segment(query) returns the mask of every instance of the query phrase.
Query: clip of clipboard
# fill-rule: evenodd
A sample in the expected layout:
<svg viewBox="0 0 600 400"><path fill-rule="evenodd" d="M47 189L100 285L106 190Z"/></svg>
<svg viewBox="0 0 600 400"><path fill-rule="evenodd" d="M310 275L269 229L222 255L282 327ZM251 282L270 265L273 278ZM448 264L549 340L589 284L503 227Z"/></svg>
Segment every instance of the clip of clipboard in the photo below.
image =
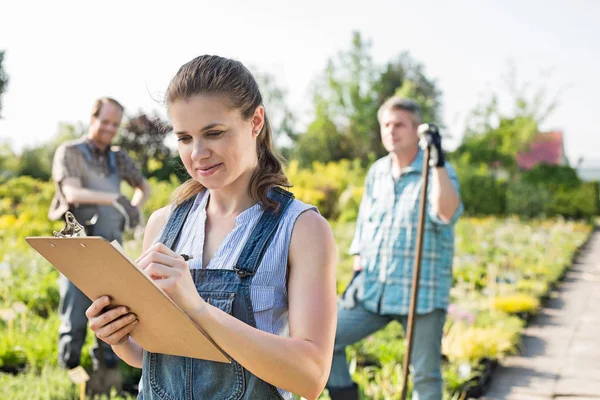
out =
<svg viewBox="0 0 600 400"><path fill-rule="evenodd" d="M117 243L113 244L101 237L87 237L84 228L79 224L71 213L67 211L65 228L59 232L54 231L54 237L27 237L25 241L64 275L92 301L106 294L112 298L111 308L124 305L137 315L139 322L130 335L145 350L154 353L182 356L226 363L231 363L231 358L196 324L145 274L131 261Z"/></svg>

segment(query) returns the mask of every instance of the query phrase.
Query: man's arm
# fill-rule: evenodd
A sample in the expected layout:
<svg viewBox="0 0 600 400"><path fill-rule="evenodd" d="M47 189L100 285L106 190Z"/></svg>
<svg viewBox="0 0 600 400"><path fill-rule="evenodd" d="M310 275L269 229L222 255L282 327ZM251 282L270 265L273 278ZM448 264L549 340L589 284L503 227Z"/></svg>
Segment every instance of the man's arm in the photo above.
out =
<svg viewBox="0 0 600 400"><path fill-rule="evenodd" d="M151 190L149 183L145 178L139 186L135 187L135 190L131 200L132 205L141 209L150 196Z"/></svg>
<svg viewBox="0 0 600 400"><path fill-rule="evenodd" d="M67 144L63 144L58 147L54 155L52 170L52 177L58 188L66 200L70 204L95 204L110 205L118 197L117 195L88 189L82 187L82 183L84 176L85 166L85 162L80 152L73 146Z"/></svg>
<svg viewBox="0 0 600 400"><path fill-rule="evenodd" d="M123 180L125 180L129 185L135 189L134 193L131 199L131 204L141 210L143 206L150 196L151 190L149 183L144 177L140 169L134 160L122 149L114 148L117 158L120 172Z"/></svg>
<svg viewBox="0 0 600 400"><path fill-rule="evenodd" d="M418 145L423 149L430 145L430 152L431 158L429 164L432 168L430 176L432 180L428 186L429 191L427 199L430 205L429 212L429 217L434 223L441 224L447 224L454 223L462 212L462 205L460 199L458 179L456 173L450 164L446 164L442 144L442 138L439 132L438 127L434 124L422 124L419 128L421 138Z"/></svg>
<svg viewBox="0 0 600 400"><path fill-rule="evenodd" d="M370 206L371 189L373 176L372 175L372 170L369 170L365 179L364 191L362 196L356 223L355 234L349 249L349 254L353 255L353 270L358 271L362 270L360 255L360 251L362 246L362 233L364 220L368 214L368 210Z"/></svg>
<svg viewBox="0 0 600 400"><path fill-rule="evenodd" d="M111 193L88 189L82 187L81 180L78 178L71 177L69 178L64 178L59 184L68 203L71 204L88 204L111 205L121 195L117 193Z"/></svg>
<svg viewBox="0 0 600 400"><path fill-rule="evenodd" d="M431 189L431 194L429 198L431 203L431 211L436 216L444 223L448 223L452 220L460 206L461 203L459 194L456 188L457 183L454 183L446 167L432 168L430 191Z"/></svg>

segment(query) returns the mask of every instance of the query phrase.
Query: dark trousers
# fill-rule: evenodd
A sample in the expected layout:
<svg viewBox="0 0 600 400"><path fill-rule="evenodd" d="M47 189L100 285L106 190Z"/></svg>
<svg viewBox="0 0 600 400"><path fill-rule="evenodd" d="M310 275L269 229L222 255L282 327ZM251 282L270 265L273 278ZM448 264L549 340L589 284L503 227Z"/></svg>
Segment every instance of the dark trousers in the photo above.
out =
<svg viewBox="0 0 600 400"><path fill-rule="evenodd" d="M59 312L61 323L59 329L58 352L58 360L60 366L70 369L80 365L81 351L87 335L87 326L88 320L85 313L91 304L91 300L84 294L64 276L61 274L59 281L60 299ZM100 349L98 344L102 344L102 350L105 365L109 368L113 368L117 366L118 358L109 345L97 339L96 342L90 349L90 355L94 364L94 368L97 368L100 360L99 355Z"/></svg>

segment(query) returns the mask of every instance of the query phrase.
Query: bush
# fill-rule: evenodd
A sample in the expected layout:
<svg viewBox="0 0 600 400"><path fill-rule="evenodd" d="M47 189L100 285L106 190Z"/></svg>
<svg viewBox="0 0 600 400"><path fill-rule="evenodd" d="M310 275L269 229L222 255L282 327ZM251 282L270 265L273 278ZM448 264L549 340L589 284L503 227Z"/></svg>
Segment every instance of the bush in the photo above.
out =
<svg viewBox="0 0 600 400"><path fill-rule="evenodd" d="M545 208L546 214L550 216L559 215L571 218L590 218L598 214L598 182L584 183L577 187L560 186L556 188Z"/></svg>
<svg viewBox="0 0 600 400"><path fill-rule="evenodd" d="M290 190L298 199L316 206L324 217L331 220L336 220L341 217L346 221L350 220L357 215L366 172L361 166L359 160L350 161L346 160L324 164L315 161L310 169L301 169L297 160L292 160L285 170L287 176L293 186Z"/></svg>
<svg viewBox="0 0 600 400"><path fill-rule="evenodd" d="M539 164L531 169L522 173L522 179L523 181L533 185L554 186L565 186L571 188L576 188L582 183L577 175L577 171L572 167L565 165L557 165Z"/></svg>
<svg viewBox="0 0 600 400"><path fill-rule="evenodd" d="M459 177L460 190L465 212L471 215L498 215L505 213L506 193L506 183L498 180L491 174L465 173L461 173Z"/></svg>
<svg viewBox="0 0 600 400"><path fill-rule="evenodd" d="M506 212L509 214L518 215L527 218L533 218L543 215L548 203L551 199L550 194L547 189L525 182L516 182L509 185L506 194Z"/></svg>
<svg viewBox="0 0 600 400"><path fill-rule="evenodd" d="M598 182L582 182L579 178L575 169L569 166L539 164L530 170L522 173L521 178L521 182L534 188L539 193L547 193L547 197L543 209L543 214L549 216L562 216L568 218L590 218L598 214Z"/></svg>

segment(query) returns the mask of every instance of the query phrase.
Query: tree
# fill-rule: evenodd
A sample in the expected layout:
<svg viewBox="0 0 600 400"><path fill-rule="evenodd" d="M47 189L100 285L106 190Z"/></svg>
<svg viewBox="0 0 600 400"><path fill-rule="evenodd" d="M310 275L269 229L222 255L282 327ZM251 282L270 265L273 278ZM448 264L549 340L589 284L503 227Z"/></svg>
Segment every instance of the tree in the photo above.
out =
<svg viewBox="0 0 600 400"><path fill-rule="evenodd" d="M317 115L328 115L336 125L339 132L345 137L344 141L348 144L344 152L338 155L343 158L358 158L365 160L369 158L369 154L373 153L374 143L379 141L378 127L376 117L377 110L375 84L377 77L377 69L370 54L371 42L364 40L359 32L354 32L352 38L350 49L340 52L336 57L329 60L324 75L315 87L314 94Z"/></svg>
<svg viewBox="0 0 600 400"><path fill-rule="evenodd" d="M343 150L336 153L336 157L345 158L360 158L364 164L387 153L381 143L377 111L386 99L395 94L399 94L413 98L423 107L426 121L439 123L441 93L437 88L435 83L424 75L422 64L415 61L405 52L382 68L374 63L370 53L371 42L363 39L359 32L354 32L350 48L341 52L329 60L324 72L314 85L313 93L315 108L315 123L326 116L336 127L337 133L343 137L339 139L344 145ZM302 146L315 146L311 140L299 140L294 154L315 153L318 161L331 157L321 152L315 152ZM318 140L323 143L326 139L322 138ZM313 131L315 137L319 133Z"/></svg>
<svg viewBox="0 0 600 400"><path fill-rule="evenodd" d="M18 176L28 176L45 181L50 179L52 171L52 152L49 151L47 147L43 146L28 148L23 151L19 158L19 165Z"/></svg>
<svg viewBox="0 0 600 400"><path fill-rule="evenodd" d="M162 170L171 160L171 152L164 142L166 136L172 129L169 123L162 121L158 115L151 117L140 111L137 115L129 118L119 139L119 145L125 150L129 152L132 156L140 165L143 174L147 177L152 176L155 171Z"/></svg>
<svg viewBox="0 0 600 400"><path fill-rule="evenodd" d="M273 134L274 142L281 146L286 147L290 145L297 139L297 135L294 130L296 120L287 101L288 91L278 83L275 77L271 73L254 71L253 75L257 81L263 98L263 102L270 122Z"/></svg>
<svg viewBox="0 0 600 400"><path fill-rule="evenodd" d="M499 93L492 93L488 100L481 103L470 113L466 129L461 144L454 153L452 157L462 159L464 163L476 164L483 164L495 168L500 166L512 175L517 171L516 159L517 154L527 149L529 145L539 132L539 127L558 105L557 97L547 101L547 89L540 85L532 91L532 83L523 83L518 82L515 65L510 64L508 73L503 79L508 97L507 103L509 107L502 109Z"/></svg>
<svg viewBox="0 0 600 400"><path fill-rule="evenodd" d="M317 114L315 120L308 126L307 131L298 138L296 147L291 154L291 158L298 160L300 167L306 168L310 167L313 161L318 161L325 163L338 160L345 157L349 152L350 144L347 137L340 134L336 125L330 117L324 104L322 103L317 105Z"/></svg>
<svg viewBox="0 0 600 400"><path fill-rule="evenodd" d="M2 103L1 98L3 93L6 91L8 84L8 76L6 72L4 70L2 65L4 58L4 51L0 51L0 117L1 119Z"/></svg>
<svg viewBox="0 0 600 400"><path fill-rule="evenodd" d="M86 132L86 128L82 124L74 125L67 123L59 123L58 130L48 143L37 146L26 148L23 151L18 157L18 167L15 172L19 176L25 175L42 180L49 180L52 174L52 163L54 154L59 145L63 143L80 137Z"/></svg>
<svg viewBox="0 0 600 400"><path fill-rule="evenodd" d="M8 143L2 143L0 146L0 181L10 178L15 175L16 175L19 168L19 159L17 155L12 150Z"/></svg>

